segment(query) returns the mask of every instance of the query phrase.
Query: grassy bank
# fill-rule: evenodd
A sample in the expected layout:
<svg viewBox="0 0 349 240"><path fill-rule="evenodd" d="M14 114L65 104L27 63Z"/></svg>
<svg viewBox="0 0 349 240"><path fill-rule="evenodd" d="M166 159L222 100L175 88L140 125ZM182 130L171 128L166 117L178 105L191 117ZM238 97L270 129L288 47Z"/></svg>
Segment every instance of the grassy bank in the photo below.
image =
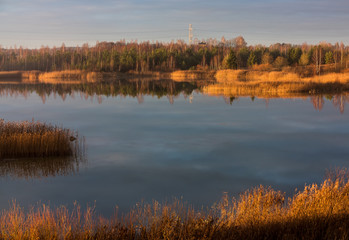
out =
<svg viewBox="0 0 349 240"><path fill-rule="evenodd" d="M81 81L94 82L98 80L103 79L103 75L102 73L77 70L66 70L62 71L43 72L37 71L8 71L0 72L0 79L2 82L5 81L21 80L24 82L36 82L53 83L65 81ZM112 73L107 74L112 76Z"/></svg>
<svg viewBox="0 0 349 240"><path fill-rule="evenodd" d="M303 67L285 68L281 70L276 70L272 68L264 69L259 66L246 70L198 70L182 70L170 72L152 71L136 72L138 71L130 71L125 73L115 72L93 72L78 70L70 70L46 72L34 71L8 71L0 72L0 80L4 81L4 80L8 81L21 79L25 82L43 82L54 83L58 81L82 81L93 82L104 79L129 78L141 78L143 77L155 79L171 79L175 81L211 80L215 79L219 82L229 82L229 83L238 81L259 82L301 82L332 83L336 82L345 83L349 83L349 73L348 69L338 72L327 70L328 71L323 71L321 75L314 74L312 67Z"/></svg>
<svg viewBox="0 0 349 240"><path fill-rule="evenodd" d="M307 83L317 83L321 84L334 83L343 83L341 84L349 83L349 72L335 73L329 73L307 77L303 77L302 74L290 70L280 71L273 71L243 70L218 70L215 75L217 82L225 83L244 82L254 83L277 82L284 82Z"/></svg>
<svg viewBox="0 0 349 240"><path fill-rule="evenodd" d="M0 121L0 159L12 158L35 157L52 157L75 156L80 154L80 150L79 139L76 132L66 129L39 122L30 122L26 121L20 122L5 122L2 118Z"/></svg>
<svg viewBox="0 0 349 240"><path fill-rule="evenodd" d="M175 81L184 81L203 80L207 80L214 79L214 78L216 71L211 71L193 70L189 70L187 71L175 71L171 73L170 78Z"/></svg>
<svg viewBox="0 0 349 240"><path fill-rule="evenodd" d="M170 204L160 204L156 202L149 204L139 204L127 214L120 218L114 217L110 219L106 219L96 216L92 207L83 212L77 204L74 210L70 211L64 206L53 209L45 205L38 206L26 211L14 202L9 210L2 210L0 217L0 239L349 239L349 184L346 170L342 170L328 176L320 185L314 184L305 186L304 190L297 191L292 197L285 199L285 193L261 186L245 192L236 199L224 195L221 202L206 211L197 211L180 201L175 201Z"/></svg>
<svg viewBox="0 0 349 240"><path fill-rule="evenodd" d="M302 97L306 97L310 95L317 95L322 94L331 95L340 94L347 95L349 88L349 84L333 83L319 83L287 82L265 82L261 83L243 82L238 82L234 83L221 83L211 84L203 87L202 90L203 93L211 96L239 97L243 97L252 96L262 98L285 98Z"/></svg>
<svg viewBox="0 0 349 240"><path fill-rule="evenodd" d="M349 91L349 72L337 73L328 73L320 76L302 77L297 73L288 71L257 71L253 70L249 71L245 70L219 70L215 75L217 82L217 84L204 87L203 92L210 95L239 96L251 96L268 97L288 97L297 94L300 96L304 95L324 93L329 94L337 94Z"/></svg>

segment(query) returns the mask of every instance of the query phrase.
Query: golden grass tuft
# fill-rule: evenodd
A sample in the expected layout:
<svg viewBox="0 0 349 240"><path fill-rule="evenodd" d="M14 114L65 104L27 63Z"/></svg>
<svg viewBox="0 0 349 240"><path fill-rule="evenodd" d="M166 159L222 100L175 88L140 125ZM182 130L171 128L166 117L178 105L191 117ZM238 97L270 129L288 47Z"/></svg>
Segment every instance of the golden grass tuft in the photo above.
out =
<svg viewBox="0 0 349 240"><path fill-rule="evenodd" d="M215 96L232 97L230 96L240 97L253 96L261 98L279 98L302 97L309 96L309 89L313 89L315 87L312 85L301 83L272 83L268 82L264 83L255 83L257 84L246 82L237 82L235 83L221 83L211 84L203 87L202 90L203 93L211 96Z"/></svg>
<svg viewBox="0 0 349 240"><path fill-rule="evenodd" d="M27 83L36 82L38 80L40 73L40 71L26 71L22 73L22 82L29 82Z"/></svg>
<svg viewBox="0 0 349 240"><path fill-rule="evenodd" d="M37 79L41 82L46 83L54 83L60 81L81 81L94 82L102 78L102 73L92 72L77 70L67 70L63 71L45 72L39 74Z"/></svg>
<svg viewBox="0 0 349 240"><path fill-rule="evenodd" d="M235 82L239 81L248 82L287 82L296 82L300 81L300 79L298 75L294 73L285 72L279 71L264 71L248 70L250 71L244 70L218 70L215 76L217 82Z"/></svg>
<svg viewBox="0 0 349 240"><path fill-rule="evenodd" d="M63 206L53 209L45 205L39 205L26 212L14 201L8 210L1 211L0 220L0 239L349 239L349 191L348 170L337 170L334 175L327 177L322 184L305 185L304 190L297 191L293 197L285 199L285 193L261 186L242 193L238 199L230 198L225 193L220 203L214 205L211 209L197 211L189 205L184 203L180 200L176 200L171 203L161 204L155 201L151 204L138 203L129 213L119 218L117 216L107 219L96 217L93 207L88 207L84 213L77 203L72 211Z"/></svg>
<svg viewBox="0 0 349 240"><path fill-rule="evenodd" d="M184 70L182 71L175 71L171 73L170 78L174 81L190 81L197 80L210 79L214 78L215 71L197 70Z"/></svg>
<svg viewBox="0 0 349 240"><path fill-rule="evenodd" d="M30 122L26 121L20 122L5 122L2 118L0 121L0 160L6 158L41 157L53 157L74 156L80 154L80 150L79 139L76 132L47 124L39 122ZM71 137L76 139L72 141Z"/></svg>
<svg viewBox="0 0 349 240"><path fill-rule="evenodd" d="M298 75L294 73L283 72L277 71L272 71L268 72L262 71L249 71L246 75L247 82L248 81L268 82L296 82L300 81L300 79Z"/></svg>
<svg viewBox="0 0 349 240"><path fill-rule="evenodd" d="M228 82L243 81L247 78L246 77L247 70L220 70L216 72L215 77L218 83L219 82Z"/></svg>
<svg viewBox="0 0 349 240"><path fill-rule="evenodd" d="M298 73L286 70L285 71L251 70L218 70L215 76L217 82L226 83L244 82L255 83L266 83L270 82L275 83L281 82L282 83L314 83L321 84L338 83L345 84L349 83L349 72L337 73L329 73L323 74L319 76L316 75L311 77L303 77ZM261 69L264 66L260 65Z"/></svg>
<svg viewBox="0 0 349 240"><path fill-rule="evenodd" d="M325 75L303 78L299 77L298 73L283 71L252 71L230 70L220 70L216 75L217 83L203 87L203 93L216 96L252 96L269 98L272 97L294 97L303 96L311 94L327 93L342 93L349 90L349 73L330 73Z"/></svg>
<svg viewBox="0 0 349 240"><path fill-rule="evenodd" d="M343 83L341 84L349 83L349 72L344 72L346 73L330 73L318 76L303 78L302 80L306 82L325 83Z"/></svg>

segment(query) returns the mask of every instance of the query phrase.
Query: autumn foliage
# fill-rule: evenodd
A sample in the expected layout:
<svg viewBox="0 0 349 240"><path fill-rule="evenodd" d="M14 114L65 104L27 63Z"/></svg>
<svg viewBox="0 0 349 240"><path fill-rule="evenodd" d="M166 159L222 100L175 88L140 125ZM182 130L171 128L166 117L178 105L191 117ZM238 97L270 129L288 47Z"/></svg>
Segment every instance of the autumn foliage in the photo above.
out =
<svg viewBox="0 0 349 240"><path fill-rule="evenodd" d="M222 39L221 41L211 40L204 44L198 44L188 45L182 41L166 43L134 42L119 41L115 42L97 42L95 46L84 45L73 47L67 47L63 44L59 47L42 47L38 49L25 49L21 47L13 49L0 49L0 71L29 71L36 70L46 72L72 70L78 70L92 72L152 72L156 71L169 72L180 70L211 70L232 69L281 70L286 67L304 67L311 66L312 71L307 74L315 75L325 71L326 66L331 65L334 72L340 72L349 65L349 47L341 43L332 44L323 42L317 45L310 45L306 44L298 45L276 43L269 46L255 45L248 46L242 37L238 37L239 41L233 41Z"/></svg>

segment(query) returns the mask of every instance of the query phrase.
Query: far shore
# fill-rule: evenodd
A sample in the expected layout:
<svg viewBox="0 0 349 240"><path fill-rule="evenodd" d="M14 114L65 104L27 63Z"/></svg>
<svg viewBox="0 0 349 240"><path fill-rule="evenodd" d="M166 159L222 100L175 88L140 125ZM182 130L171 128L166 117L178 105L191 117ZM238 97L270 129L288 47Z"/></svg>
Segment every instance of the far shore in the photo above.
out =
<svg viewBox="0 0 349 240"><path fill-rule="evenodd" d="M34 71L4 71L0 72L0 81L4 82L19 81L27 83L43 82L48 83L79 81L94 82L102 80L121 78L148 78L153 80L160 79L170 79L176 81L214 80L220 83L230 84L243 83L243 84L280 83L297 83L336 84L349 84L349 69L345 69L337 72L333 71L325 71L321 74L313 73L310 68L286 68L281 70L273 69L252 68L243 70L234 70L230 69L224 70L181 70L170 72L140 72L132 71L124 73L120 72L96 72L76 70L69 70L48 72Z"/></svg>

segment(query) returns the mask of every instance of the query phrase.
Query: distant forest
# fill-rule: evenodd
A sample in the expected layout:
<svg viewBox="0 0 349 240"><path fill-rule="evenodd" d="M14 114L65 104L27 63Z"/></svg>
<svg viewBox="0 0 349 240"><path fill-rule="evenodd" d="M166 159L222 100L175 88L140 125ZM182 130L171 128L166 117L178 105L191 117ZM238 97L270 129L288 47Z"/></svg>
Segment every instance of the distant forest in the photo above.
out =
<svg viewBox="0 0 349 240"><path fill-rule="evenodd" d="M124 41L114 42L97 42L95 46L84 44L80 47L67 47L63 44L59 47L42 47L38 49L26 49L21 47L9 49L0 48L0 71L7 71L21 70L25 71L36 70L43 71L82 70L104 72L125 72L132 71L141 72L156 71L195 70L242 69L252 68L261 70L280 69L286 67L292 67L313 65L316 71L324 64L332 64L338 70L348 67L349 59L349 48L342 43L331 44L324 41L317 45L309 45L305 43L301 45L283 44L277 43L268 47L260 45L248 46L242 36L229 40L225 40L223 36L221 41L203 42L189 45L182 41L168 43L132 42L128 43Z"/></svg>

